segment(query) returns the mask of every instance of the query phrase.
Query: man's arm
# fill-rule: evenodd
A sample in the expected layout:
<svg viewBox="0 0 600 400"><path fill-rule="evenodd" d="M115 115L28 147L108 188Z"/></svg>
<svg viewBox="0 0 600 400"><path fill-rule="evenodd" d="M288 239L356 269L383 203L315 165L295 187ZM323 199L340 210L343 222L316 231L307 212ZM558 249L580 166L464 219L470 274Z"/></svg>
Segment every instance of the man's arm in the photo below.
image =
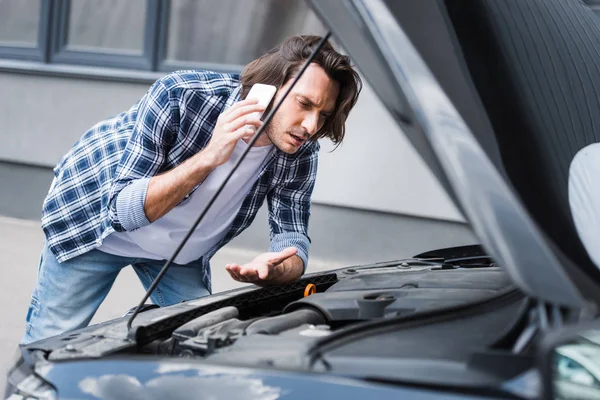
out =
<svg viewBox="0 0 600 400"><path fill-rule="evenodd" d="M116 176L110 196L109 213L113 226L117 231L134 230L153 222L163 216L173 208L217 167L229 159L237 141L241 138L251 136L256 128L263 123L252 113L263 111L263 107L257 104L256 100L248 100L237 103L221 114L218 119L210 141L205 149L177 167L165 173L157 174L162 167L173 137L172 115L180 111L172 108L168 88L159 80L148 92L140 103L138 110L138 119L121 161L117 167Z"/></svg>
<svg viewBox="0 0 600 400"><path fill-rule="evenodd" d="M135 122L123 154L117 166L109 194L108 213L113 228L117 231L131 231L150 223L144 213L144 203L151 177L157 174L164 166L167 154L173 143L175 134L172 117L177 110L172 108L169 91L165 84L164 78L154 83L138 104Z"/></svg>
<svg viewBox="0 0 600 400"><path fill-rule="evenodd" d="M146 217L150 223L162 217L177 205L192 189L205 180L208 175L215 169L214 164L211 160L209 155L202 152L196 155L177 167L166 173L152 177L149 182L144 204L144 212Z"/></svg>
<svg viewBox="0 0 600 400"><path fill-rule="evenodd" d="M307 235L310 210L310 201L316 178L319 145L315 142L306 147L302 153L297 156L292 167L285 169L283 176L278 177L275 186L268 195L269 213L269 221L271 229L271 241L269 252L259 255L252 261L242 266L231 264L225 266L232 278L241 282L248 282L263 286L290 282L300 278L306 270L310 241Z"/></svg>
<svg viewBox="0 0 600 400"><path fill-rule="evenodd" d="M310 239L308 235L308 229L311 205L311 197L316 181L318 165L318 154L320 147L318 142L309 142L299 152L289 166L282 169L283 174L276 178L275 184L268 194L267 199L269 210L270 242L269 252L279 252L288 247L294 247L298 249L297 255L303 262L303 274L307 267L310 244Z"/></svg>
<svg viewBox="0 0 600 400"><path fill-rule="evenodd" d="M169 172L152 177L149 183L144 208L144 212L150 223L163 216L178 204L195 187L204 181L214 169L228 161L238 141L244 137L251 136L262 123L259 118L252 114L258 111L264 111L264 107L258 104L256 99L249 99L237 103L220 115L218 119L210 141L206 148Z"/></svg>

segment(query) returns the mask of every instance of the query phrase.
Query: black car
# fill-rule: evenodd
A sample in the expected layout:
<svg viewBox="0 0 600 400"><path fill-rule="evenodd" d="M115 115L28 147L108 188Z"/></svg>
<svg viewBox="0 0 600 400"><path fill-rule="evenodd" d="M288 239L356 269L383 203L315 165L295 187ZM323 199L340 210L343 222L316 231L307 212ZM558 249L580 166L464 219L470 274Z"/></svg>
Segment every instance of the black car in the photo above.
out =
<svg viewBox="0 0 600 400"><path fill-rule="evenodd" d="M591 8L579 0L314 0L309 3L357 65L374 90L459 207L480 239L482 245L432 251L407 259L351 267L310 275L288 285L263 288L246 287L163 308L149 306L121 318L23 346L8 379L7 398L171 399L386 398L429 399L510 398L600 399L594 365L600 365L600 323L596 322L600 300L599 238L600 216L595 184L598 160L592 156L600 128L600 21Z"/></svg>

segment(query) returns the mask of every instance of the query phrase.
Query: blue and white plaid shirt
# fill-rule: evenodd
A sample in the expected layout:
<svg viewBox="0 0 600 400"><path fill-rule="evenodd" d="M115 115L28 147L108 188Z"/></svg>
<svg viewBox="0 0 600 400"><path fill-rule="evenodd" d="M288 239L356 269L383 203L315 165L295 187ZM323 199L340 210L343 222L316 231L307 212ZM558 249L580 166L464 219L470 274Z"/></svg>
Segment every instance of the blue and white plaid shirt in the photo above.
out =
<svg viewBox="0 0 600 400"><path fill-rule="evenodd" d="M241 87L238 75L201 71L177 71L156 81L140 101L127 111L93 126L58 163L54 170L55 177L43 205L42 226L49 247L60 263L100 246L106 237L116 231L130 231L149 224L142 209L150 177L172 169L203 149L208 143L219 115L238 100ZM296 246L306 269L309 248L308 225L310 210L310 200L316 177L319 145L315 140L304 144L296 154L287 154L278 150L271 152L254 185L224 238L202 257L203 283L211 291L210 259L220 249L249 226L266 198L269 206L270 246L269 251L279 251L289 246Z"/></svg>

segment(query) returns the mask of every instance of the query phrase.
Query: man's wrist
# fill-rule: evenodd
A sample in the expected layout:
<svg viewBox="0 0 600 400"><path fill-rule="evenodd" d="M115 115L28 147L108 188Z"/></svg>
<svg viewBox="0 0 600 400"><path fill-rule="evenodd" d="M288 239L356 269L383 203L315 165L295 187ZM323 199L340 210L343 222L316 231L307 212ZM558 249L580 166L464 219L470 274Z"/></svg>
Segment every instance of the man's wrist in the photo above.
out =
<svg viewBox="0 0 600 400"><path fill-rule="evenodd" d="M210 152L201 151L189 159L179 167L183 169L179 170L182 175L182 182L186 182L186 188L189 184L189 191L204 181L208 175L214 171L218 165L215 164L215 159Z"/></svg>
<svg viewBox="0 0 600 400"><path fill-rule="evenodd" d="M304 234L297 232L282 232L275 235L271 240L269 251L272 252L279 252L289 247L295 247L298 251L296 255L300 258L300 261L304 268L303 273L306 271L306 266L308 262L308 255L310 244L309 238Z"/></svg>
<svg viewBox="0 0 600 400"><path fill-rule="evenodd" d="M286 283L294 281L301 277L304 269L302 259L296 255L291 257L280 264L275 268L275 273L273 277L273 281L279 283Z"/></svg>
<svg viewBox="0 0 600 400"><path fill-rule="evenodd" d="M216 161L216 158L213 153L208 150L209 149L205 149L193 156L193 166L198 172L202 171L202 172L206 171L211 172L219 166Z"/></svg>

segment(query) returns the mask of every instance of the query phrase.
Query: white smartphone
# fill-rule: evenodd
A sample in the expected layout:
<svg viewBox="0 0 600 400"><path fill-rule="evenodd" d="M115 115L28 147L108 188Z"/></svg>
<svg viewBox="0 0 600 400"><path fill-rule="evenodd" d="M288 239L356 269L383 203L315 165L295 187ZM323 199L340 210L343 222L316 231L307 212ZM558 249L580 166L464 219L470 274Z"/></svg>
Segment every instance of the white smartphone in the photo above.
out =
<svg viewBox="0 0 600 400"><path fill-rule="evenodd" d="M266 110L270 104L277 90L275 86L264 84L257 83L253 85L248 94L246 98L249 99L258 99L260 104L264 106ZM263 117L263 113L256 113L261 120Z"/></svg>

